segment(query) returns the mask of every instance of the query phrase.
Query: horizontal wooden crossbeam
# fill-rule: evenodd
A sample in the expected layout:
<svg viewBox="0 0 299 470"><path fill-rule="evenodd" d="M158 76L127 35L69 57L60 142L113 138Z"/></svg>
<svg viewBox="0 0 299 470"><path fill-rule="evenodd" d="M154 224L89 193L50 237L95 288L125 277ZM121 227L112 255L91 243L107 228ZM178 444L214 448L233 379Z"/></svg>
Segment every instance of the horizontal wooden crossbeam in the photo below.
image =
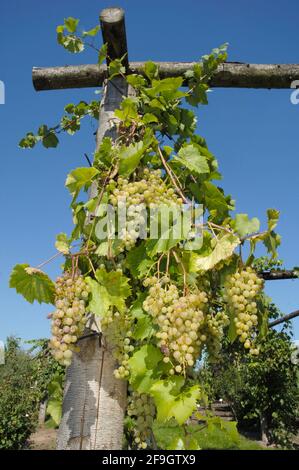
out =
<svg viewBox="0 0 299 470"><path fill-rule="evenodd" d="M268 325L269 327L273 327L290 320L298 316L299 316L299 310L297 310L280 318L270 322Z"/></svg>
<svg viewBox="0 0 299 470"><path fill-rule="evenodd" d="M290 270L280 270L274 271L276 270L272 270L270 271L266 271L259 273L260 277L261 277L265 280L269 281L270 280L281 280L294 279L298 279L298 271Z"/></svg>
<svg viewBox="0 0 299 470"><path fill-rule="evenodd" d="M277 89L290 88L293 81L299 80L299 64L253 64L234 62L227 62L220 65L214 75L210 83L211 87L259 88L272 89ZM89 64L85 65L54 67L42 68L34 67L32 73L33 84L36 91L72 88L97 87L101 86L104 80L107 76L107 65ZM173 77L180 76L192 68L195 62L156 62L159 67L160 74L160 78ZM144 62L130 62L129 66L128 73L136 73L144 75Z"/></svg>

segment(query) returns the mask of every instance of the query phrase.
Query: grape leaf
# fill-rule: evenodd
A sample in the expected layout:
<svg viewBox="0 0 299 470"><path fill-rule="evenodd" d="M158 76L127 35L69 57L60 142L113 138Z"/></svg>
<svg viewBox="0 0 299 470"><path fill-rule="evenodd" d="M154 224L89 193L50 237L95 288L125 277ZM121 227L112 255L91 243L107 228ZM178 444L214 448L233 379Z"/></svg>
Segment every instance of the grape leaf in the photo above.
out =
<svg viewBox="0 0 299 470"><path fill-rule="evenodd" d="M145 75L151 80L158 77L158 69L157 65L153 62L149 61L147 61L144 66Z"/></svg>
<svg viewBox="0 0 299 470"><path fill-rule="evenodd" d="M161 351L156 347L150 344L143 346L132 355L128 362L131 372L130 383L134 389L141 393L148 392L151 386L157 378L157 366L163 357Z"/></svg>
<svg viewBox="0 0 299 470"><path fill-rule="evenodd" d="M250 220L247 214L236 214L234 222L233 220L232 226L236 231L240 237L243 237L249 234L253 233L258 232L260 228L260 224L259 220L255 217Z"/></svg>
<svg viewBox="0 0 299 470"><path fill-rule="evenodd" d="M93 279L87 276L86 281L91 289L91 300L89 303L89 308L92 313L102 318L106 315L111 305L111 300L109 295L106 289Z"/></svg>
<svg viewBox="0 0 299 470"><path fill-rule="evenodd" d="M144 267L146 264L147 269L152 263L152 261L147 258L146 248L144 243L141 243L140 245L131 249L128 253L126 259L126 266L130 271L134 277L140 277L142 272L144 271Z"/></svg>
<svg viewBox="0 0 299 470"><path fill-rule="evenodd" d="M100 29L100 25L98 25L93 28L87 31L83 31L82 35L83 37L88 36L93 37L97 34Z"/></svg>
<svg viewBox="0 0 299 470"><path fill-rule="evenodd" d="M212 252L207 256L198 256L196 260L193 257L193 265L197 271L203 271L210 270L220 262L228 258L233 254L234 250L240 243L240 238L228 233L223 236L215 241L215 246Z"/></svg>
<svg viewBox="0 0 299 470"><path fill-rule="evenodd" d="M150 338L152 335L154 330L153 325L151 319L148 315L144 314L140 315L139 316L133 332L133 338L137 340L142 340L146 338Z"/></svg>
<svg viewBox="0 0 299 470"><path fill-rule="evenodd" d="M47 134L42 138L42 143L45 148L56 148L59 142L59 141L54 131L53 130L49 130Z"/></svg>
<svg viewBox="0 0 299 470"><path fill-rule="evenodd" d="M106 58L107 56L108 44L106 43L102 45L99 51L98 58L98 64L101 65Z"/></svg>
<svg viewBox="0 0 299 470"><path fill-rule="evenodd" d="M80 167L82 168L77 168L69 173L66 180L65 185L68 189L73 197L73 201L76 199L80 191L83 187L86 189L89 187L93 179L99 172L96 168L92 167Z"/></svg>
<svg viewBox="0 0 299 470"><path fill-rule="evenodd" d="M32 303L36 300L40 303L50 303L54 304L55 288L54 284L48 276L41 271L31 267L27 264L19 264L14 267L10 277L10 282L9 284L11 288L15 288L18 293L22 295L28 302Z"/></svg>
<svg viewBox="0 0 299 470"><path fill-rule="evenodd" d="M78 24L79 24L79 19L77 19L73 17L69 17L64 19L64 25L68 32L72 33L76 32Z"/></svg>
<svg viewBox="0 0 299 470"><path fill-rule="evenodd" d="M57 235L55 245L56 249L65 255L70 253L70 245L71 241L70 240L65 233L61 233Z"/></svg>
<svg viewBox="0 0 299 470"><path fill-rule="evenodd" d="M216 186L212 182L205 181L203 184L204 203L207 209L211 212L216 211L219 216L225 216L230 208L231 208L228 203L222 191Z"/></svg>
<svg viewBox="0 0 299 470"><path fill-rule="evenodd" d="M275 258L277 255L277 248L281 243L281 236L273 231L272 231L268 233L263 237L263 243L267 249L269 253L271 253L273 258Z"/></svg>
<svg viewBox="0 0 299 470"><path fill-rule="evenodd" d="M179 150L178 155L173 158L173 161L181 164L187 168L192 172L198 174L209 173L210 171L209 166L207 162L206 157L202 155L197 147L193 144L190 144L183 147Z"/></svg>
<svg viewBox="0 0 299 470"><path fill-rule="evenodd" d="M171 418L174 417L181 426L191 415L196 408L197 401L201 395L200 389L198 385L195 385L181 391L184 384L184 378L181 376L175 376L165 380L160 380L154 383L150 389L150 393L153 397L157 408L157 420L163 422L167 421Z"/></svg>
<svg viewBox="0 0 299 470"><path fill-rule="evenodd" d="M122 272L118 271L113 271L107 272L105 269L101 268L96 270L96 277L99 283L104 286L107 290L108 294L113 297L121 297L125 299L129 296L131 292L131 288L129 285L129 280Z"/></svg>
<svg viewBox="0 0 299 470"><path fill-rule="evenodd" d="M47 413L50 415L54 422L57 427L60 423L62 415L62 401L58 399L51 399L48 401L47 408Z"/></svg>
<svg viewBox="0 0 299 470"><path fill-rule="evenodd" d="M123 176L127 177L135 170L141 159L145 150L144 146L142 141L130 144L129 146L123 146L119 152L120 163L119 166L119 174Z"/></svg>
<svg viewBox="0 0 299 470"><path fill-rule="evenodd" d="M269 209L267 210L268 222L268 230L269 232L273 231L276 226L279 219L280 212L278 210L274 209Z"/></svg>

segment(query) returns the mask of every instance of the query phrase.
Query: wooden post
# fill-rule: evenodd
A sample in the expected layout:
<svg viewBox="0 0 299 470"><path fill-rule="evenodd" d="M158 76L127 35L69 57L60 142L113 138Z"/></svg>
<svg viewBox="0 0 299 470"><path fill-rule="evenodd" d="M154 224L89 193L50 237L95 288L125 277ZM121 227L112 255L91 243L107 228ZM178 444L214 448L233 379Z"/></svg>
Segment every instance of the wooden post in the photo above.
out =
<svg viewBox="0 0 299 470"><path fill-rule="evenodd" d="M125 381L116 379L113 374L116 364L108 344L97 335L80 339L80 352L74 356L71 366L67 369L63 405L63 415L58 434L57 448L66 450L70 449L103 450L118 450L122 448L123 430L123 422L126 405L127 385ZM107 135L113 139L117 138L117 130L112 120L115 109L119 107L123 97L133 93L128 87L125 79L117 77L110 81L105 80L103 90L103 97L100 107L100 115L96 143L96 148L98 148L103 138ZM100 15L104 40L115 47L112 58L119 54L123 55L124 51L123 47L117 47L117 39L123 38L124 30L124 13L122 9L105 9ZM105 37L105 31L109 31L109 36ZM89 327L96 330L96 325ZM118 25L121 29L119 32Z"/></svg>
<svg viewBox="0 0 299 470"><path fill-rule="evenodd" d="M254 64L234 62L227 62L220 65L211 80L210 87L258 88L275 89L291 88L291 84L299 79L299 64ZM51 67L43 68L37 67L33 68L32 73L33 85L37 91L44 90L73 88L92 87L96 87L102 84L107 74L107 65L87 64L86 65ZM174 77L183 75L187 71L191 70L196 62L155 62L159 68L159 74L160 78ZM144 67L144 62L130 62L128 73L145 74Z"/></svg>
<svg viewBox="0 0 299 470"><path fill-rule="evenodd" d="M44 401L40 403L38 418L38 422L39 426L43 426L45 422L47 406L47 400Z"/></svg>

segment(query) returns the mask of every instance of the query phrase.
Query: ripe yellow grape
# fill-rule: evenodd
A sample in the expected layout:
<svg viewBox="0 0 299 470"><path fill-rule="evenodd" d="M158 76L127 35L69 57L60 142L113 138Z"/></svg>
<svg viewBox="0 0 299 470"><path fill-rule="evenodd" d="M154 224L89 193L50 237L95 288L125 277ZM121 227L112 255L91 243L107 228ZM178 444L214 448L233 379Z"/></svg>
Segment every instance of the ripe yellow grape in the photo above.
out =
<svg viewBox="0 0 299 470"><path fill-rule="evenodd" d="M141 394L134 392L128 396L128 401L127 414L135 420L135 426L133 431L134 443L138 449L146 449L150 440L151 436L151 430L155 415L156 411L152 398L146 394Z"/></svg>
<svg viewBox="0 0 299 470"><path fill-rule="evenodd" d="M86 313L86 303L90 290L89 286L80 274L72 274L68 271L56 279L55 288L55 302L56 310L50 316L52 320L52 337L49 342L51 352L56 360L63 365L69 366L74 352L79 350L75 345L79 337L83 333L87 319Z"/></svg>
<svg viewBox="0 0 299 470"><path fill-rule="evenodd" d="M230 310L234 312L234 320L236 327L236 332L239 338L239 341L244 344L245 349L249 349L250 354L258 355L259 350L253 346L253 337L254 329L257 325L258 321L256 299L263 286L263 281L250 266L241 271L233 274L228 277L225 287L225 294L224 298L227 300ZM238 293L236 293L236 289L238 289Z"/></svg>

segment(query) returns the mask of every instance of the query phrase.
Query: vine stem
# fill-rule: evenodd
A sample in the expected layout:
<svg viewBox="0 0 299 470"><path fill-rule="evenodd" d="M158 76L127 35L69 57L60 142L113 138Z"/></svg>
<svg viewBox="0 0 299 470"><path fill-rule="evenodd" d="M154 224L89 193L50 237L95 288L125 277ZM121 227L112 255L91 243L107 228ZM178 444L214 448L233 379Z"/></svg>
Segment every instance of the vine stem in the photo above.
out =
<svg viewBox="0 0 299 470"><path fill-rule="evenodd" d="M36 265L36 269L39 269L53 260L59 256L60 256L64 253L58 252L57 253L48 259L37 266Z"/></svg>
<svg viewBox="0 0 299 470"><path fill-rule="evenodd" d="M108 180L111 176L112 172L113 174L114 166L109 172L105 178L102 188L99 195L96 207L94 212L96 213L97 210L100 204L104 194L105 188L107 184ZM87 242L87 247L88 247L95 225L96 217L94 217L94 218L89 236Z"/></svg>
<svg viewBox="0 0 299 470"><path fill-rule="evenodd" d="M185 203L188 204L188 201L184 194L183 194L182 190L178 185L174 177L173 173L167 164L162 152L160 146L158 146L158 152L163 165L173 184L179 194Z"/></svg>
<svg viewBox="0 0 299 470"><path fill-rule="evenodd" d="M166 270L166 272L167 276L169 271L170 255L170 251L168 251L167 254Z"/></svg>
<svg viewBox="0 0 299 470"><path fill-rule="evenodd" d="M181 265L183 271L183 275L184 291L184 295L186 295L187 291L187 273L184 265L180 258L179 258L177 254L173 249L173 254L177 263Z"/></svg>

